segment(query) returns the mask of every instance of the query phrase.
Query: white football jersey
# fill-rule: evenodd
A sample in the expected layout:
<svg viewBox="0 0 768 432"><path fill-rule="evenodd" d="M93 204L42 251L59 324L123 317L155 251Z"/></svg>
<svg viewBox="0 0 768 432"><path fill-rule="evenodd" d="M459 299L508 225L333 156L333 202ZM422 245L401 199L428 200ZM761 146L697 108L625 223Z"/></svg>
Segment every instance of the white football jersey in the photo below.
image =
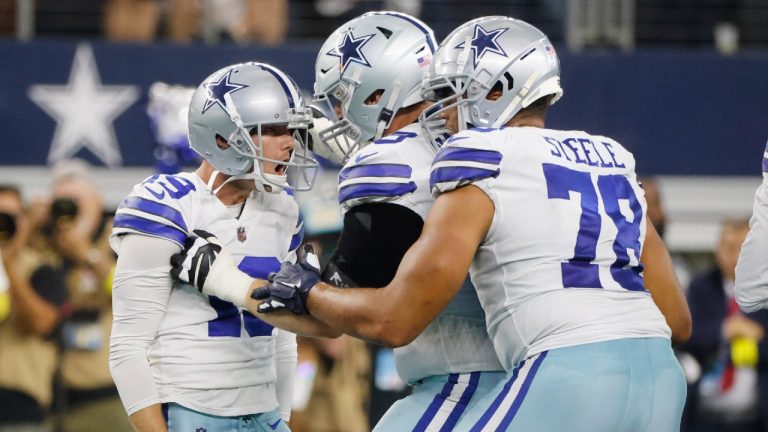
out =
<svg viewBox="0 0 768 432"><path fill-rule="evenodd" d="M425 219L434 201L429 186L430 167L434 154L422 135L418 124L412 124L363 148L346 164L339 176L339 200L344 213L356 205L374 202L391 203L406 207ZM475 291L471 284L465 283L461 290L441 314L410 344L394 350L397 370L403 380L410 383L429 376L480 371L498 371L502 369L486 330L484 315Z"/></svg>
<svg viewBox="0 0 768 432"><path fill-rule="evenodd" d="M509 371L522 359L548 349L623 338L652 337L670 337L670 331L663 317L644 287L640 258L646 231L644 195L636 180L634 159L631 153L612 139L579 131L561 131L528 127L498 129L477 128L454 135L435 157L431 175L431 184L435 193L442 193L470 183L482 189L494 203L495 211L493 222L472 263L470 274L486 314L487 327L502 364Z"/></svg>
<svg viewBox="0 0 768 432"><path fill-rule="evenodd" d="M172 290L161 326L147 353L161 402L175 402L198 411L215 415L230 416L270 411L277 407L275 387L276 373L274 358L277 329L226 301L200 293L193 285L179 284ZM246 200L239 218L208 190L204 182L194 172L174 175L155 175L137 185L117 210L110 239L113 249L118 250L123 235L131 233L163 238L184 247L185 239L197 228L214 234L222 242L243 271L253 277L266 279L267 275L278 270L282 261L291 259L303 236L303 228L294 199L284 192L278 194L254 193Z"/></svg>

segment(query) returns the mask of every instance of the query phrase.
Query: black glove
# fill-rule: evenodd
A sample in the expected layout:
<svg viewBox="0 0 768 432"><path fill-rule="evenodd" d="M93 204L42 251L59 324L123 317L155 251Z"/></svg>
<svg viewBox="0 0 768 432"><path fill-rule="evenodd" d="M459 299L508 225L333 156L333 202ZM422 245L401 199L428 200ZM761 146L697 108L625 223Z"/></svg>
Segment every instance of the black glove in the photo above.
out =
<svg viewBox="0 0 768 432"><path fill-rule="evenodd" d="M280 271L269 276L269 285L253 290L251 297L257 300L265 300L258 306L258 311L264 313L286 310L298 315L308 315L307 300L310 291L320 280L320 273L319 262L311 245L305 243L299 251L296 265L286 262L281 265Z"/></svg>
<svg viewBox="0 0 768 432"><path fill-rule="evenodd" d="M243 306L253 281L251 277L239 270L237 264L214 235L202 230L193 230L194 235L187 238L184 250L171 256L171 274L174 279L194 286L204 294L211 295L239 306Z"/></svg>

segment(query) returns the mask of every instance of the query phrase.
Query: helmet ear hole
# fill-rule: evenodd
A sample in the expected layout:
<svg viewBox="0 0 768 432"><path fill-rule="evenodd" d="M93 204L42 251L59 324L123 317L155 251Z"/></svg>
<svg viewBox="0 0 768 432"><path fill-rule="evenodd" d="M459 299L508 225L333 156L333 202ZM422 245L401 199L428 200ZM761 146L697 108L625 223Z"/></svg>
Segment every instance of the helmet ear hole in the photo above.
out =
<svg viewBox="0 0 768 432"><path fill-rule="evenodd" d="M216 144L219 149L224 150L228 149L230 146L226 139L221 136L222 135L216 134L215 138Z"/></svg>
<svg viewBox="0 0 768 432"><path fill-rule="evenodd" d="M378 104L379 101L384 93L385 89L377 89L367 96L364 102L367 105L374 105Z"/></svg>

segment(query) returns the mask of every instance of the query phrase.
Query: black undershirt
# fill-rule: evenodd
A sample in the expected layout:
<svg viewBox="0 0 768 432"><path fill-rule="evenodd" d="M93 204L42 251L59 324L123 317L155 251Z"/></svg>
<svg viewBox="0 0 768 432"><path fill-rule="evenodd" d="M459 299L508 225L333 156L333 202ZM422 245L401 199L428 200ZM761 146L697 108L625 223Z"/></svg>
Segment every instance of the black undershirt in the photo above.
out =
<svg viewBox="0 0 768 432"><path fill-rule="evenodd" d="M354 207L345 214L343 228L337 248L322 275L323 281L339 286L353 287L358 286L379 288L385 286L392 280L405 253L416 241L420 235L423 227L423 220L417 213L403 206L389 203L369 203Z"/></svg>

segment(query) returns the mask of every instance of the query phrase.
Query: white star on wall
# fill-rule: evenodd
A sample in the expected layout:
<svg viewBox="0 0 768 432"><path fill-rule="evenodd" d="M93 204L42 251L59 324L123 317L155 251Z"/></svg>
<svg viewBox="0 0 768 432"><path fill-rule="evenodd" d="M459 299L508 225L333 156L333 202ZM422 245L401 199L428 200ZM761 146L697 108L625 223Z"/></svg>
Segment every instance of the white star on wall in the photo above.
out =
<svg viewBox="0 0 768 432"><path fill-rule="evenodd" d="M92 49L89 44L82 44L77 48L67 85L34 85L29 88L28 96L58 122L48 157L49 164L71 157L83 147L87 148L108 166L116 166L123 163L112 122L138 99L140 93L138 85L102 85Z"/></svg>

